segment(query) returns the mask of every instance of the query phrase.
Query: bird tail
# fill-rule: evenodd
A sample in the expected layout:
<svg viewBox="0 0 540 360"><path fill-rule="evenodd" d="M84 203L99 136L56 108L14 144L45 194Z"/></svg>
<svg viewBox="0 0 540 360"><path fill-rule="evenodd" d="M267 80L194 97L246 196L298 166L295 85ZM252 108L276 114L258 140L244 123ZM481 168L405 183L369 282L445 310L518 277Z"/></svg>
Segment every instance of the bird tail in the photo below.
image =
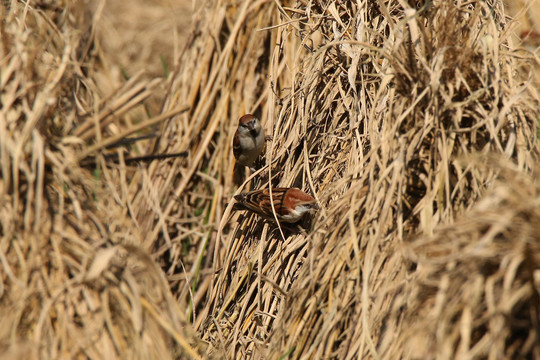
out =
<svg viewBox="0 0 540 360"><path fill-rule="evenodd" d="M233 210L248 210L246 206L242 203L245 201L245 195L243 194L238 194L240 195L235 195L234 198L236 201L233 206Z"/></svg>

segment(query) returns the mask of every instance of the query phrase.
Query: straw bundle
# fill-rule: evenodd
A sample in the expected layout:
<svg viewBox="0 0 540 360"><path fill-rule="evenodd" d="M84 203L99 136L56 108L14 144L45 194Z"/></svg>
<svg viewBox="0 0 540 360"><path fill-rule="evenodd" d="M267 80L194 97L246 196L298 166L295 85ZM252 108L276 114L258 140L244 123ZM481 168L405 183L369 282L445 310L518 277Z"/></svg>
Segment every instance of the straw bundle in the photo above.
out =
<svg viewBox="0 0 540 360"><path fill-rule="evenodd" d="M79 166L79 161L107 146L119 131L122 137L135 129L125 111L143 103L160 81L140 81L137 76L111 94L101 94L95 83L95 70L101 66L96 56L92 34L93 19L82 2L25 4L13 1L0 5L1 110L0 115L0 157L1 161L0 196L0 353L2 358L48 359L67 358L172 358L175 353L195 354L196 341L193 334L181 328L186 321L173 299L162 272L139 246L142 235L132 224L122 205L118 189L126 183L109 181L107 168L103 167L103 177Z"/></svg>
<svg viewBox="0 0 540 360"><path fill-rule="evenodd" d="M207 354L224 354L228 357L278 358L286 354L292 358L406 357L403 310L408 305L402 288L414 272L404 254L403 239L432 234L439 224L452 224L457 217L472 207L497 178L498 168L480 170L469 154L497 154L513 161L521 172L536 167L537 96L527 81L528 63L511 50L501 2L489 7L483 2L461 3L444 2L407 4L403 2L311 2L243 1L209 3L177 70L164 108L185 104L192 109L163 128L159 151L191 150L190 158L150 168L151 190L136 196L141 222L150 229L156 249L168 249L160 264L178 281L177 298L184 303L202 337L211 344ZM297 186L314 195L322 206L310 233L291 234L248 214L230 214L232 195L250 187L261 188L271 186ZM238 118L247 111L258 115L273 138L265 153L267 166L237 189L232 181L234 162L230 146ZM157 220L148 218L143 205L151 196L154 208L163 209ZM443 356L436 347L428 356Z"/></svg>
<svg viewBox="0 0 540 360"><path fill-rule="evenodd" d="M404 286L403 291L407 296L407 308L404 313L404 323L409 324L409 328L402 330L407 347L404 351L408 358L426 358L436 353L440 358L538 358L540 354L540 335L539 331L540 309L540 270L540 188L538 182L520 172L514 165L489 162L489 166L501 167L499 177L490 193L483 197L466 216L449 225L439 227L432 236L415 239L410 245L409 259L418 267L410 281Z"/></svg>

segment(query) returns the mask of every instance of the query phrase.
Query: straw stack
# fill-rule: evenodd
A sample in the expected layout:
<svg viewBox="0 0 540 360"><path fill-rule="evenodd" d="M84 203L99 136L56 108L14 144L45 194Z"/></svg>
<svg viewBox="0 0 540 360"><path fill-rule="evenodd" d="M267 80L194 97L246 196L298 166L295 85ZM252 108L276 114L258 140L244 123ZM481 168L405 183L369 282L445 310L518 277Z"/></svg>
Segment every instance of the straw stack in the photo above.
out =
<svg viewBox="0 0 540 360"><path fill-rule="evenodd" d="M198 341L193 332L186 328L187 320L175 302L162 271L140 245L144 236L133 224L124 205L126 178L116 177L118 169L108 169L101 156L96 158L100 166L93 170L79 165L89 157L94 157L117 137L121 138L137 129L127 111L141 105L162 80L144 81L136 76L112 93L102 94L95 85L96 73L103 65L96 55L92 28L94 19L82 2L24 3L13 1L0 5L1 62L0 159L1 163L0 194L0 355L1 359L116 358L175 358L177 353L197 356Z"/></svg>
<svg viewBox="0 0 540 360"><path fill-rule="evenodd" d="M184 103L192 109L164 127L159 149L171 151L191 150L190 158L170 164L159 164L150 170L154 208L162 201L160 219L145 221L158 248L172 248L161 261L169 273L184 273L191 283L178 288L177 297L184 301L202 338L211 344L207 354L224 354L231 358L279 358L287 354L290 358L423 357L452 357L469 353L479 339L491 339L492 334L478 334L458 346L455 338L433 340L427 350L407 351L415 339L406 330L417 324L433 321L435 315L426 310L424 319L409 315L408 289L422 290L420 270L409 257L408 244L430 236L464 218L499 178L499 162L512 161L518 177L536 167L537 94L528 81L528 62L512 48L501 2L492 8L481 2L457 4L442 2L408 5L402 1L373 3L240 1L210 3L198 23L191 46L182 57L165 104L165 110ZM296 186L314 195L322 207L309 233L290 234L249 214L231 214L232 195L251 187L261 188L270 186ZM238 118L247 111L259 115L273 139L266 151L267 168L238 188L233 184L231 143ZM481 356L510 356L516 350L503 347L480 350ZM449 321L423 328L445 334ZM488 154L499 157L492 167L480 166ZM458 256L464 240L449 243ZM190 254L181 251L186 241L193 245ZM453 341L450 346L439 346L438 341ZM150 196L140 193L138 205ZM471 234L470 244L483 240ZM459 281L458 286L479 286ZM420 299L410 306L424 306ZM526 354L539 350L528 346ZM535 301L532 295L520 298ZM480 328L486 332L500 329Z"/></svg>

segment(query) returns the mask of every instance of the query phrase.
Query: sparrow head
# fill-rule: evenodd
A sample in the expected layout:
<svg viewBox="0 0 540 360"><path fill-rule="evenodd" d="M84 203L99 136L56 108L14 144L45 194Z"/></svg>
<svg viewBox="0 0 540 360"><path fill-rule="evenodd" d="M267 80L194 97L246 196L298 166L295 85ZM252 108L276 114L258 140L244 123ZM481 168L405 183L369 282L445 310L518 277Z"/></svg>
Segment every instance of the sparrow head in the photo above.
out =
<svg viewBox="0 0 540 360"><path fill-rule="evenodd" d="M239 119L239 123L238 130L240 136L249 136L254 138L258 136L262 129L261 123L258 118L251 114L245 114Z"/></svg>
<svg viewBox="0 0 540 360"><path fill-rule="evenodd" d="M313 197L296 188L291 188L286 194L284 201L284 204L287 208L292 209L296 212L301 216L305 213L312 213L319 210L319 206L316 201Z"/></svg>

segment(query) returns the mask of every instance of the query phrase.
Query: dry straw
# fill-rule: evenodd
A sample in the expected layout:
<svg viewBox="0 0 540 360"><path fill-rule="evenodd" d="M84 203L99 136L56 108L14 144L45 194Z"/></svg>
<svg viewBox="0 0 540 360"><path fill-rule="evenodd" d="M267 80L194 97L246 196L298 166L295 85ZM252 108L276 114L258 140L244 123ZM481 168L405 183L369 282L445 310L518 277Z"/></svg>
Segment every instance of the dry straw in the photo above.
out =
<svg viewBox="0 0 540 360"><path fill-rule="evenodd" d="M502 4L440 2L408 5L404 2L313 2L244 1L210 3L199 21L192 46L183 56L164 108L185 102L192 109L163 130L161 148L169 151L192 150L192 158L170 165L160 164L150 170L156 199L165 199L159 221L152 220L152 241L173 249L162 261L170 273L184 272L189 284L179 282L177 297L191 309L195 327L210 345L207 355L232 358L326 358L398 358L418 355L407 349L415 343L408 331L413 326L433 330L434 342L419 356L440 357L468 356L478 341L496 335L477 334L463 342L455 338L440 339L450 322L433 323L433 314L427 312L425 318L408 316L408 282L419 277L403 245L423 235L431 236L440 224L450 226L476 203L493 184L499 171L498 166L479 168L479 160L471 161L469 154L496 154L515 163L519 173L535 167L538 98L529 85L528 63L513 52ZM296 186L315 195L323 207L308 234L291 235L248 214L230 215L231 195L247 188L268 186L267 177L272 176L272 186ZM269 166L238 189L232 182L233 160L230 145L238 117L247 111L258 114L274 139L265 153ZM510 356L514 350L503 347L478 351L481 356ZM191 240L195 261L181 254L180 245ZM459 252L460 242L447 244ZM484 327L477 330L487 333L498 330ZM496 338L501 344L515 344L503 338ZM525 351L528 355L538 350L528 346ZM510 311L506 326L510 330L512 320ZM482 240L471 235L470 243Z"/></svg>
<svg viewBox="0 0 540 360"><path fill-rule="evenodd" d="M407 306L403 313L403 321L410 326L402 331L404 344L409 345L401 351L409 358L427 358L436 353L440 358L537 358L540 354L540 294L538 290L540 286L540 186L533 176L528 176L513 164L489 161L487 166L497 168L499 176L491 190L467 214L451 224L437 228L432 236L415 239L409 246L408 257L417 268L409 282L402 287Z"/></svg>
<svg viewBox="0 0 540 360"><path fill-rule="evenodd" d="M136 121L145 124L165 120L164 116L153 119L133 119L127 112L143 103L161 81L143 81L138 75L112 93L102 94L96 85L97 70L103 65L97 57L92 29L94 19L82 2L31 2L3 1L0 7L0 80L1 84L0 141L1 176L0 181L0 355L1 359L116 358L174 358L178 353L198 358L197 341L193 332L186 328L187 320L174 300L161 270L140 246L144 236L132 223L124 205L127 178L116 177L117 171L101 165L102 173L79 167L79 161L106 147L119 133L122 137L137 130ZM103 157L97 157L98 162L103 165Z"/></svg>
<svg viewBox="0 0 540 360"><path fill-rule="evenodd" d="M510 28L501 3L373 1L207 1L194 18L194 29L171 76L160 119L135 119L126 111L143 102L158 84L135 78L112 95L102 96L93 86L92 42L75 31L93 23L79 8L32 9L16 3L2 7L2 110L0 134L2 170L1 312L0 349L31 357L152 358L183 357L279 359L366 358L503 358L540 356L538 341L540 234L540 189L532 173L537 167L538 95L531 87L530 63L510 42ZM269 186L296 186L315 196L322 207L308 230L293 233L248 214L230 212L234 193ZM258 115L273 138L265 152L267 167L236 185L231 145L237 119L247 111ZM188 157L127 168L121 151L119 165L106 164L98 154L114 140L160 121L159 139L151 147L137 146L132 151L189 152ZM77 162L94 155L102 175L99 182Z"/></svg>

